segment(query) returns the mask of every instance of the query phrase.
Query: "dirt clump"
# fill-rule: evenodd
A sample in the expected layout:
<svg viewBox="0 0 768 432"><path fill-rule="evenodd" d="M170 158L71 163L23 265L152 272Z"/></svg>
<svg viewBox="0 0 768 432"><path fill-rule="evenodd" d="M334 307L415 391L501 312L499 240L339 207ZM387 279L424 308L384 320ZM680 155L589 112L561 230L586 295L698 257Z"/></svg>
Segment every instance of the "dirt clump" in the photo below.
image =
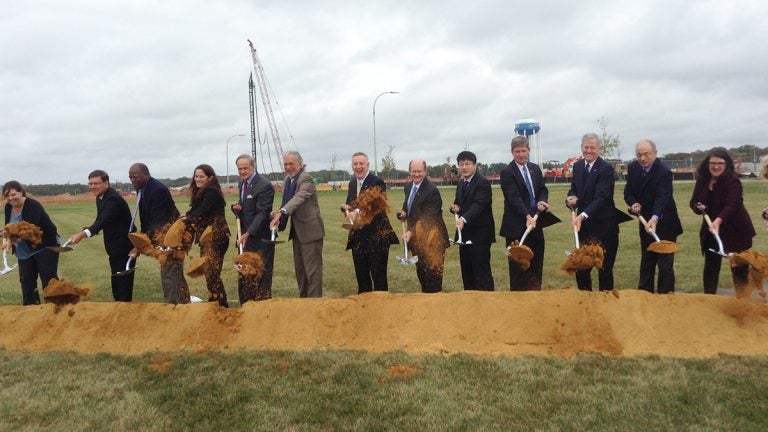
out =
<svg viewBox="0 0 768 432"><path fill-rule="evenodd" d="M255 252L243 252L245 253L233 256L233 261L239 273L247 277L260 278L264 270L264 264L262 256Z"/></svg>
<svg viewBox="0 0 768 432"><path fill-rule="evenodd" d="M602 269L604 258L604 250L599 244L587 244L575 249L568 257L561 267L561 269L568 274L572 275L579 271L593 268Z"/></svg>
<svg viewBox="0 0 768 432"><path fill-rule="evenodd" d="M360 211L352 228L354 229L369 225L374 220L376 216L383 213L387 213L389 209L386 192L377 187L373 187L361 191L360 195L352 205Z"/></svg>
<svg viewBox="0 0 768 432"><path fill-rule="evenodd" d="M521 245L519 241L515 239L510 245L508 252L508 259L515 262L520 266L523 271L527 270L530 266L530 262L534 254L532 250L526 245Z"/></svg>
<svg viewBox="0 0 768 432"><path fill-rule="evenodd" d="M34 248L38 246L42 243L43 231L37 226L26 221L22 221L17 223L12 223L6 224L4 228L9 239L12 243L18 240L28 241Z"/></svg>
<svg viewBox="0 0 768 432"><path fill-rule="evenodd" d="M659 240L661 241L651 243L647 249L650 252L661 254L671 254L679 252L679 246L678 244L668 240Z"/></svg>
<svg viewBox="0 0 768 432"><path fill-rule="evenodd" d="M764 300L767 296L764 286L765 280L768 276L768 254L753 250L749 250L744 252L738 253L732 256L730 260L731 267L735 267L745 265L749 265L748 282L745 286L736 286L736 298L751 298L753 290L757 292Z"/></svg>
<svg viewBox="0 0 768 432"><path fill-rule="evenodd" d="M80 288L55 278L52 278L43 291L43 295L46 301L58 305L74 304L78 303L83 296L87 296L89 292L89 288Z"/></svg>

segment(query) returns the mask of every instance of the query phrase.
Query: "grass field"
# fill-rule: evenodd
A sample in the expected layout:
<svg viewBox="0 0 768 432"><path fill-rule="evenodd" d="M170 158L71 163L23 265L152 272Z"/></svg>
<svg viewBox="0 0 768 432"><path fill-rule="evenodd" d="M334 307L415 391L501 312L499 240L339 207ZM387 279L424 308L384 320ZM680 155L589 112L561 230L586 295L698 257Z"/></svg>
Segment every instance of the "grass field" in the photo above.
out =
<svg viewBox="0 0 768 432"><path fill-rule="evenodd" d="M582 356L571 359L543 358L480 358L466 355L416 356L400 352L373 354L352 351L199 353L155 353L136 357L58 353L32 354L0 350L0 430L645 430L716 430L763 431L768 427L768 357L721 357L712 359L620 358ZM324 281L326 297L356 294L351 258L344 248L346 237L338 207L345 192L321 192L319 196L326 225ZM74 252L62 255L59 272L65 280L93 287L92 301L111 301L107 263L100 237L83 241ZM676 261L678 291L700 291L702 259L698 247L698 219L687 207L693 183L677 183L674 191L685 229ZM575 282L558 270L574 240L566 223L546 229L545 289L557 289ZM635 287L640 256L636 223L623 224L616 270L616 286L626 288ZM78 204L46 204L63 237L90 223L96 212L91 202ZM274 295L281 297L297 297L289 243L277 247ZM135 300L157 302L162 301L157 264L143 257L136 278ZM745 184L746 203L758 232L754 247L765 251L768 244L760 215L768 183L748 180ZM392 292L419 292L415 269L402 267L391 260L389 274ZM20 304L17 271L0 278L0 305ZM461 290L457 248L451 247L446 258L445 291ZM497 290L509 289L501 242L494 247L493 268ZM561 204L567 189L562 184L549 188L553 211L565 221L568 215ZM224 283L231 298L236 298L234 268L224 269ZM500 190L494 189L494 215L500 220L502 201ZM191 279L193 295L206 297L203 281ZM394 209L403 201L402 191L392 191L390 198ZM729 271L724 267L720 285L730 287ZM453 190L443 189L444 209L452 199ZM617 185L617 205L624 208L620 193L623 185ZM179 209L184 211L188 201L179 199Z"/></svg>

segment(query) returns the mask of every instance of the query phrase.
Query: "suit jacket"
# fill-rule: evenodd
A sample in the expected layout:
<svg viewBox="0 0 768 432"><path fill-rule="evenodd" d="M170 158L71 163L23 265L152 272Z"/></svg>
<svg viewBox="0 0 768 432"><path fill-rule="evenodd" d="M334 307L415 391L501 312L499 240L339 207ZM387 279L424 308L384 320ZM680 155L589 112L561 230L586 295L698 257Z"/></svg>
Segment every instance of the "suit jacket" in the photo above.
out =
<svg viewBox="0 0 768 432"><path fill-rule="evenodd" d="M42 244L34 248L30 243L31 250L35 251L45 247L54 246L59 245L58 238L57 228L53 223L41 204L37 201L31 198L27 197L22 208L22 220L37 226L42 230L43 234ZM12 207L9 203L6 203L4 208L5 214L5 225L10 222ZM15 254L15 245L13 249Z"/></svg>
<svg viewBox="0 0 768 432"><path fill-rule="evenodd" d="M270 238L271 233L269 228L270 214L272 210L274 199L274 189L271 182L265 177L256 173L244 194L242 191L244 183L240 180L238 188L241 198L239 202L241 206L240 220L241 226L241 231L249 233L250 237L248 243L261 244L260 240Z"/></svg>
<svg viewBox="0 0 768 432"><path fill-rule="evenodd" d="M466 222L462 231L462 239L466 241L471 240L473 244L488 245L495 242L495 224L492 209L492 194L490 182L477 171L472 178L468 186L464 187L464 179L460 180L457 186L454 204L460 207L459 216L463 217ZM458 238L458 229L455 236Z"/></svg>
<svg viewBox="0 0 768 432"><path fill-rule="evenodd" d="M536 209L531 209L529 204L530 200L530 194L522 174L515 161L511 161L500 173L501 188L504 195L504 210L501 227L499 234L506 238L521 238L526 229L526 217L536 215ZM548 201L548 190L543 180L543 175L539 166L528 161L526 165L528 170L534 194L534 202ZM537 229L543 228L541 224L537 224Z"/></svg>
<svg viewBox="0 0 768 432"><path fill-rule="evenodd" d="M361 247L364 249L373 248L381 249L388 248L390 244L398 244L399 240L391 225L386 212L375 216L371 223L362 227L350 230L346 250ZM361 187L361 195L367 190L374 188L379 188L382 192L386 192L386 186L383 180L369 172L365 178ZM357 179L353 177L349 183L346 204L357 208Z"/></svg>
<svg viewBox="0 0 768 432"><path fill-rule="evenodd" d="M748 213L743 204L743 194L741 181L734 175L726 178L721 177L714 185L711 194L708 189L708 180L701 177L697 179L690 203L691 209L697 214L702 214L696 207L696 203L700 202L707 206L706 212L713 221L719 216L722 220L719 233L726 252L741 252L752 248L752 239L755 235L755 231ZM700 232L701 247L703 251L705 242L711 234L708 229L706 222L702 221Z"/></svg>
<svg viewBox="0 0 768 432"><path fill-rule="evenodd" d="M405 199L401 210L407 213L407 221L408 230L417 238L416 225L417 222L421 222L424 227L431 229L437 230L435 237L432 244L424 247L433 246L447 248L449 244L447 228L442 217L442 201L441 196L437 188L426 176L417 190L411 206L411 212L408 214L407 203L413 185L412 181L405 184ZM418 239L414 244L414 250L418 250L421 243Z"/></svg>
<svg viewBox="0 0 768 432"><path fill-rule="evenodd" d="M644 175L644 170L638 161L631 162L628 166L627 180L624 190L624 199L627 205L631 206L637 202L642 206L641 215L647 220L656 215L659 219L656 232L660 239L674 241L678 235L682 234L683 230L678 214L673 194L673 176L671 171L661 160L656 159L649 169L648 173Z"/></svg>
<svg viewBox="0 0 768 432"><path fill-rule="evenodd" d="M96 219L88 229L92 235L96 235L103 230L103 239L106 252L110 256L126 256L133 248L133 247L128 237L129 229L136 230L131 225L132 214L128 205L124 198L114 189L110 187L104 194L96 199L96 204L97 212Z"/></svg>
<svg viewBox="0 0 768 432"><path fill-rule="evenodd" d="M324 224L321 215L312 176L302 170L297 176L295 180L297 182L295 195L283 206L290 218L291 224L289 239L297 239L301 243L307 243L319 240L324 237ZM290 177L286 177L284 183L284 191L287 191L290 184Z"/></svg>
<svg viewBox="0 0 768 432"><path fill-rule="evenodd" d="M616 217L616 210L613 196L615 183L614 169L602 158L598 157L594 162L590 172L586 173L586 163L583 159L574 164L571 185L568 195L578 197L577 213L584 212L590 217L582 223L582 234L599 236L604 233L618 233L619 229Z"/></svg>
<svg viewBox="0 0 768 432"><path fill-rule="evenodd" d="M141 232L147 234L150 239L154 242L154 236L157 231L174 222L180 216L177 208L168 188L151 176L148 181L139 191L142 194L139 202L139 213L141 224Z"/></svg>

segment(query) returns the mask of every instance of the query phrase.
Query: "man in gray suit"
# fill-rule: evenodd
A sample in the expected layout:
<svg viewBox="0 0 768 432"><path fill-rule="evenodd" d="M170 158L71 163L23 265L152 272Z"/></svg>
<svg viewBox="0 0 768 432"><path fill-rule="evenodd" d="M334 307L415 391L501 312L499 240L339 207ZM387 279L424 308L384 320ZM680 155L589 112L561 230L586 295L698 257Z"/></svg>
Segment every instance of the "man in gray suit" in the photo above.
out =
<svg viewBox="0 0 768 432"><path fill-rule="evenodd" d="M264 271L261 277L257 279L245 277L241 274L238 278L238 288L239 300L241 304L250 301L265 300L271 298L272 277L275 249L274 244L265 244L261 239L270 238L269 224L274 198L274 190L269 180L257 173L254 158L246 154L241 154L235 161L240 179L239 186L239 198L238 203L233 205L232 209L240 219L241 236L237 241L246 252L256 252L260 254L264 263Z"/></svg>
<svg viewBox="0 0 768 432"><path fill-rule="evenodd" d="M304 171L303 159L297 151L289 151L284 154L284 169L286 176L284 183L282 204L279 211L272 212L271 229L277 228L281 231L285 230L289 217L291 221L289 240L293 240L293 252L296 277L301 298L314 297L322 297L322 255L324 232L324 226L319 207L315 188L312 176Z"/></svg>

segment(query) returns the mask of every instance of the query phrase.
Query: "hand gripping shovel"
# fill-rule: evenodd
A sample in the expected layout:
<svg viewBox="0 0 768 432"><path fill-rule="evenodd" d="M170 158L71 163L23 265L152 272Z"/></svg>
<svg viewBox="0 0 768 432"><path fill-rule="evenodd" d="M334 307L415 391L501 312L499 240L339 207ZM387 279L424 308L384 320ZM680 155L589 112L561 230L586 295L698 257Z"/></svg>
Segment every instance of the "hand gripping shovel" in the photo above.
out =
<svg viewBox="0 0 768 432"><path fill-rule="evenodd" d="M63 245L59 246L51 246L46 248L54 252L59 253L68 252L73 250L73 247L69 245L71 245L71 241L67 240Z"/></svg>
<svg viewBox="0 0 768 432"><path fill-rule="evenodd" d="M4 275L10 272L16 268L18 264L14 264L13 266L9 266L8 261L7 252L4 248L3 253L3 262L4 268L0 271L0 275Z"/></svg>
<svg viewBox="0 0 768 432"><path fill-rule="evenodd" d="M341 209L342 213L344 214L346 218L346 222L342 224L342 228L346 229L347 230L351 230L354 226L354 222L350 216L350 212L347 210L345 206L342 206Z"/></svg>
<svg viewBox="0 0 768 432"><path fill-rule="evenodd" d="M710 217L705 213L703 216L705 221L710 229L710 231L714 237L718 245L718 251L711 248L708 250L714 253L720 255L724 257L729 257L729 254L725 253L723 244L721 239L719 233L712 231L712 221Z"/></svg>
<svg viewBox="0 0 768 432"><path fill-rule="evenodd" d="M523 244L526 238L534 228L533 225L527 225L525 232L519 241L512 242L507 248L508 259L519 264L524 271L530 267L530 261L534 255L531 249ZM533 218L535 222L538 218L540 213L538 211Z"/></svg>
<svg viewBox="0 0 768 432"><path fill-rule="evenodd" d="M638 214L638 218L645 228L647 233L653 236L656 241L648 246L647 251L656 253L661 254L671 254L675 253L679 251L679 246L675 243L671 241L665 240L661 240L655 232L655 231L647 229L649 228L648 223L643 216Z"/></svg>
<svg viewBox="0 0 768 432"><path fill-rule="evenodd" d="M133 255L129 255L128 259L126 263L125 270L115 273L111 276L124 276L132 273L135 272L136 267L131 268L131 263L136 259Z"/></svg>
<svg viewBox="0 0 768 432"><path fill-rule="evenodd" d="M414 256L408 257L408 249L407 242L403 240L405 257L396 256L396 258L400 264L405 265L410 265L418 263L418 256ZM406 231L406 222L402 220L402 230L404 234Z"/></svg>
<svg viewBox="0 0 768 432"><path fill-rule="evenodd" d="M281 240L277 240L277 232L276 228L271 230L271 235L269 239L261 239L262 242L266 244L278 244L283 243L285 242ZM242 250L242 246L241 244L241 248ZM241 249L241 253L242 255L242 251Z"/></svg>
<svg viewBox="0 0 768 432"><path fill-rule="evenodd" d="M457 227L458 239L459 240L450 239L449 237L449 241L451 244L464 245L471 245L472 241L471 240L463 241L462 236L462 231L461 229ZM454 213L454 218L457 222L459 218L458 214Z"/></svg>

